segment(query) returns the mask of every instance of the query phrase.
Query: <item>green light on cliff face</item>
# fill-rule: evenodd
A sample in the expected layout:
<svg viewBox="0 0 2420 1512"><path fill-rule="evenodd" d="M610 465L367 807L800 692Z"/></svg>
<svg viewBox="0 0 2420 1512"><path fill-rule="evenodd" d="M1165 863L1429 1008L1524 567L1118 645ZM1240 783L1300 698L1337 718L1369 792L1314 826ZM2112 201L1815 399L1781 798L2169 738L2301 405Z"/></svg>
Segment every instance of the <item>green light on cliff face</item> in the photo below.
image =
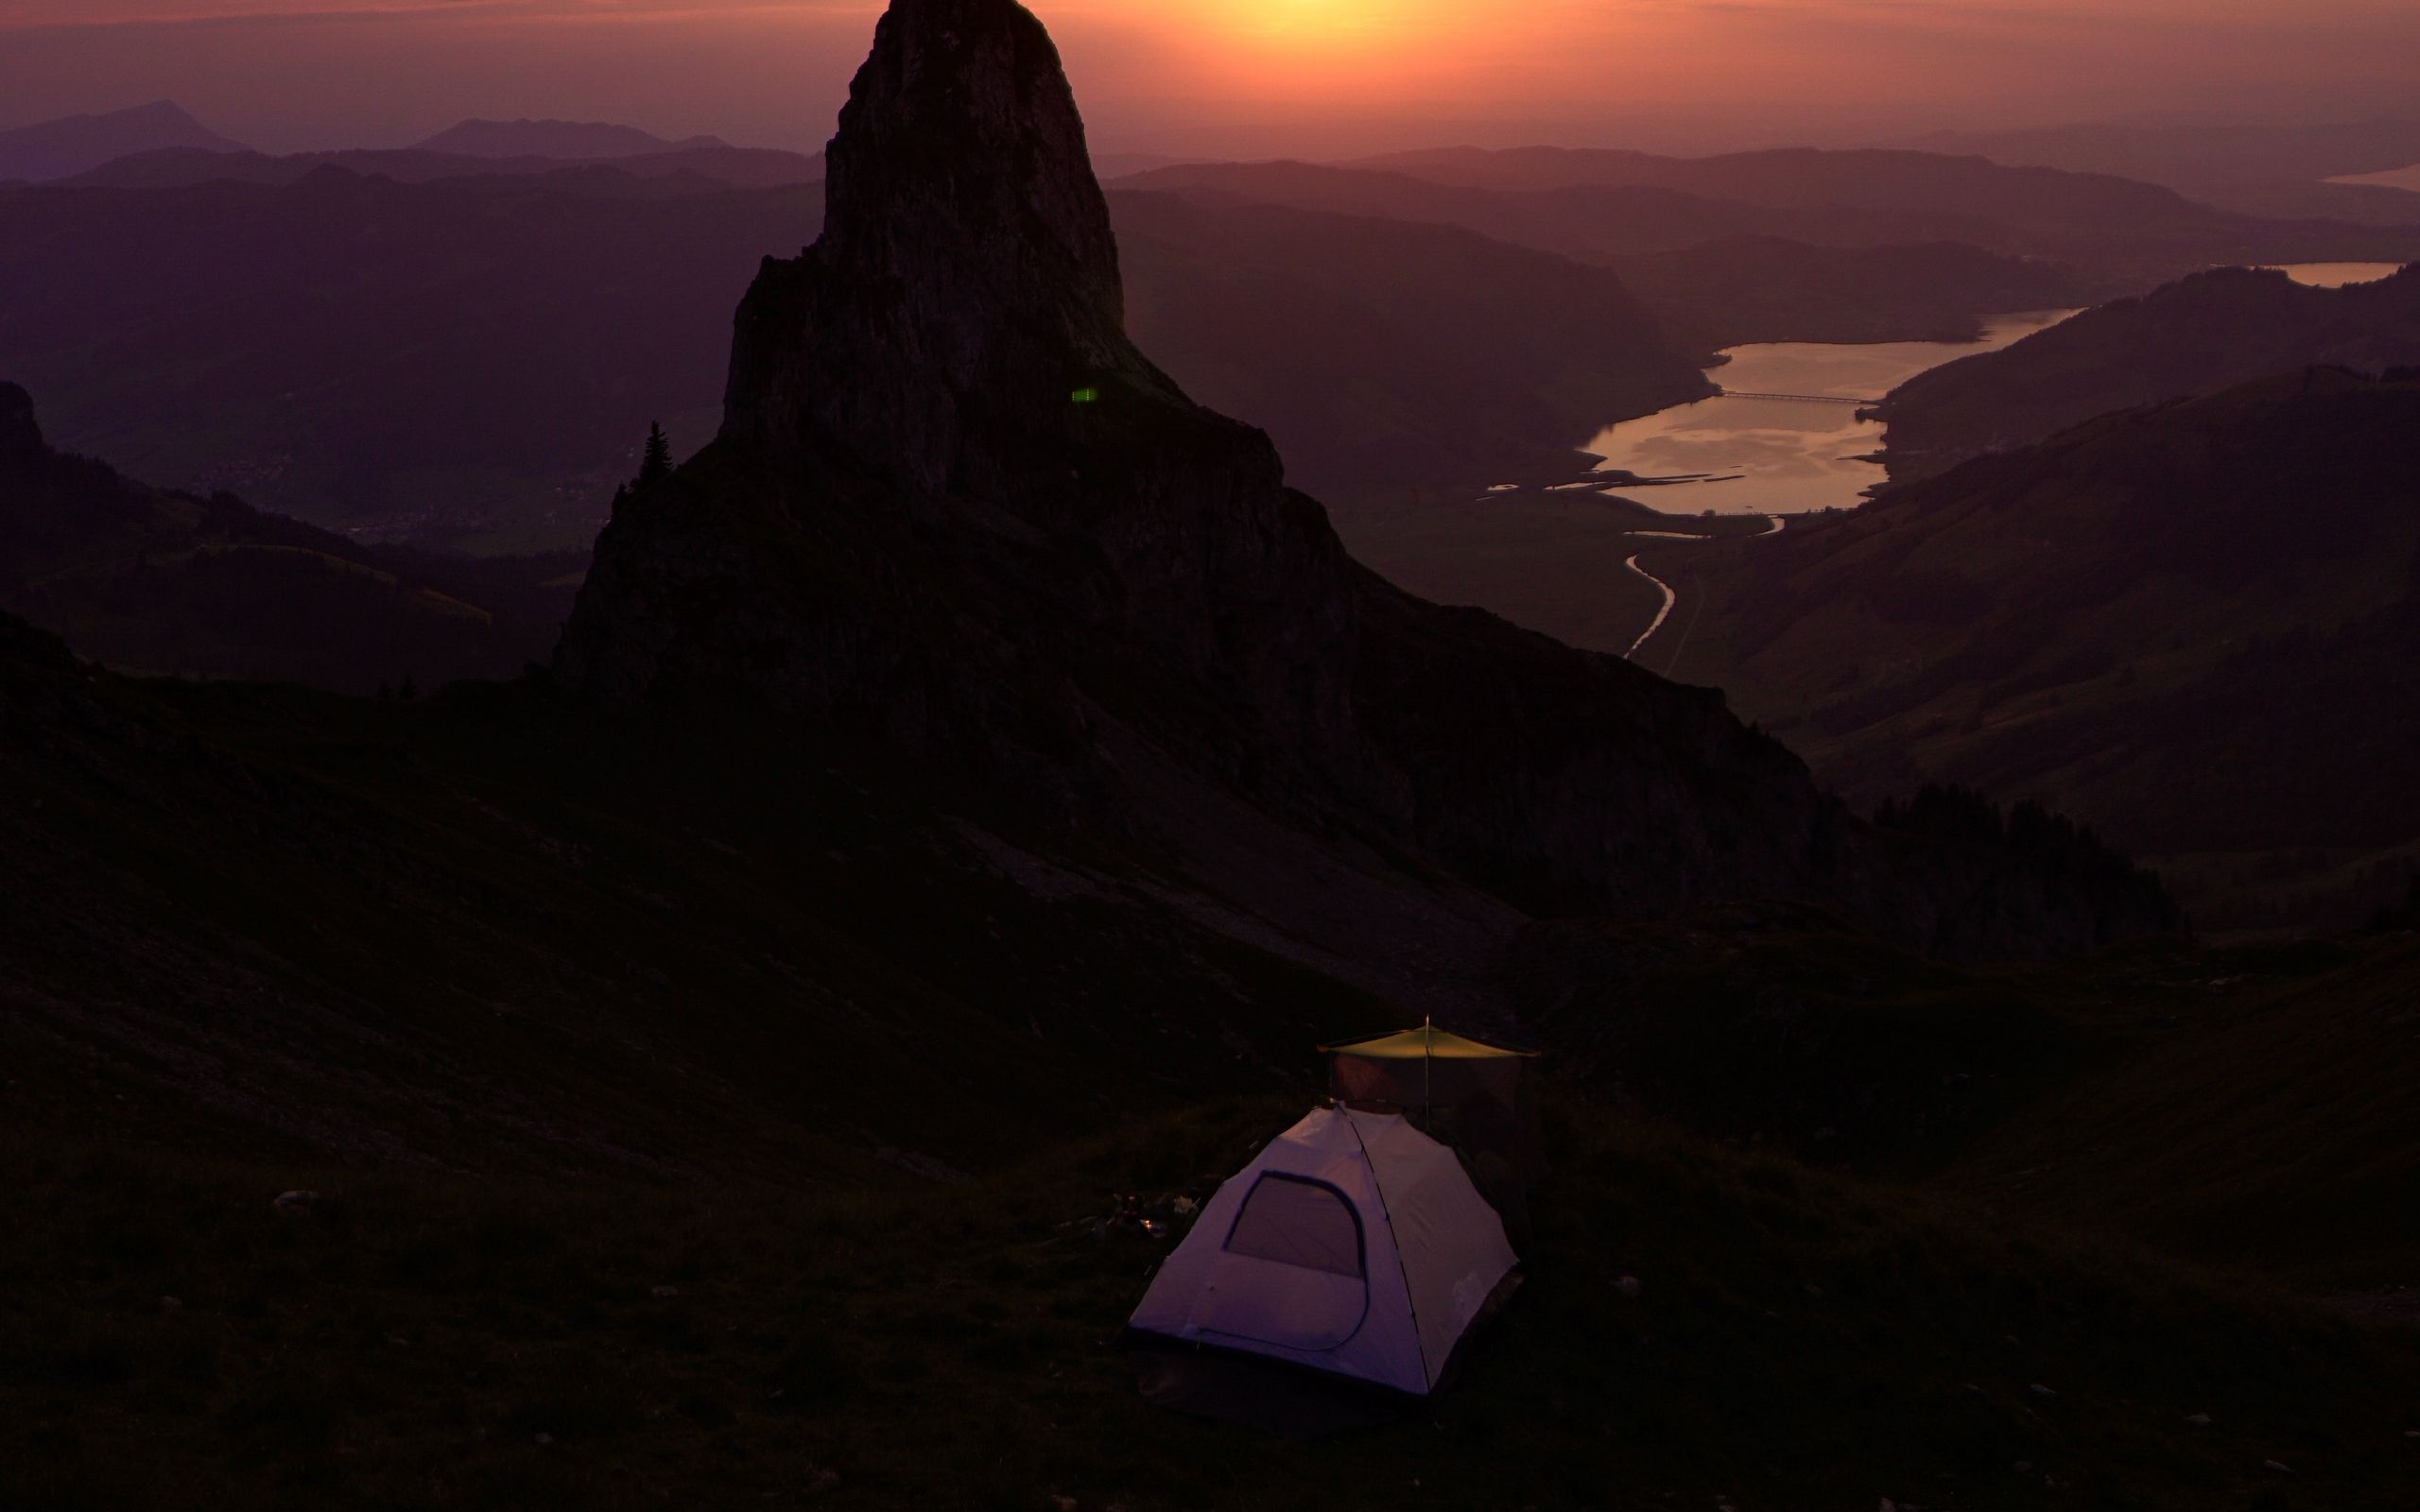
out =
<svg viewBox="0 0 2420 1512"><path fill-rule="evenodd" d="M1099 390L1096 387L1086 387L1075 389L1071 395L1071 402L1078 404L1090 404L1098 402L1099 398Z"/></svg>

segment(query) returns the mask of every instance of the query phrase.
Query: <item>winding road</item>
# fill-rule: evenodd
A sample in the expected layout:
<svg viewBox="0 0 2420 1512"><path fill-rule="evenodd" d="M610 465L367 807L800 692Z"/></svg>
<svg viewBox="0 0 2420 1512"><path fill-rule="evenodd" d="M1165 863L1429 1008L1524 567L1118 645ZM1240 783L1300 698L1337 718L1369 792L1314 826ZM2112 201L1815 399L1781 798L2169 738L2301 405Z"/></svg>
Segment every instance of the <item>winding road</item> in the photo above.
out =
<svg viewBox="0 0 2420 1512"><path fill-rule="evenodd" d="M1638 554L1626 558L1624 567L1658 589L1664 601L1651 622L1623 655L1634 662L1641 648L1663 627L1677 605L1677 592L1670 584L1641 568ZM1693 631L1703 604L1702 599L1693 608L1691 615L1667 662L1666 675L1669 676ZM1636 531L1634 536L1702 541L1718 538L1684 532ZM1766 516L1770 528L1752 540L1780 534L1787 526L1787 517L1777 514Z"/></svg>

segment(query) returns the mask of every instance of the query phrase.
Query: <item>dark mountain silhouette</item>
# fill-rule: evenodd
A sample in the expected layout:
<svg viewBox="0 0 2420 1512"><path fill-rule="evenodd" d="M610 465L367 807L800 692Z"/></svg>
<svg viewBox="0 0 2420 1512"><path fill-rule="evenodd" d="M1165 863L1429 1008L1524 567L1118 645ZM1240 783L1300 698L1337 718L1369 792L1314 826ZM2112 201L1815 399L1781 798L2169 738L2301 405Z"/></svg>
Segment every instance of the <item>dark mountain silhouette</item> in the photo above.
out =
<svg viewBox="0 0 2420 1512"><path fill-rule="evenodd" d="M1637 254L1610 260L1608 265L1668 329L1707 352L1749 342L1971 341L1981 337L1983 314L2078 307L2117 292L2107 281L2089 277L2066 265L2042 259L2010 257L1954 243L1863 248L1819 247L1770 238L1738 238L1669 252Z"/></svg>
<svg viewBox="0 0 2420 1512"><path fill-rule="evenodd" d="M247 151L244 146L212 131L170 101L161 101L146 106L102 114L78 115L0 132L0 182L14 180L40 181L68 178L130 154L170 149L216 153Z"/></svg>
<svg viewBox="0 0 2420 1512"><path fill-rule="evenodd" d="M1201 403L1266 428L1304 487L1347 490L1395 485L1481 487L1536 464L1571 466L1573 448L1610 422L1702 397L1712 387L1689 354L1610 272L1458 229L1250 205L1214 205L1154 193L1115 193L1108 197L1126 275L1127 315L1133 336Z"/></svg>
<svg viewBox="0 0 2420 1512"><path fill-rule="evenodd" d="M1541 146L1494 151L1463 148L1394 154L1357 164L1444 183L1521 191L1557 190L1592 186L1665 189L1749 205L1812 209L1824 207L1965 216L2031 232L2183 238L2233 231L2229 220L2165 187L2107 175L2002 165L1985 159L1910 151L1785 148L1689 159L1634 152Z"/></svg>
<svg viewBox="0 0 2420 1512"><path fill-rule="evenodd" d="M414 150L435 154L497 158L549 158L572 161L619 159L672 152L728 148L731 145L715 136L701 134L676 141L618 124L526 118L511 120L469 119L414 145Z"/></svg>
<svg viewBox="0 0 2420 1512"><path fill-rule="evenodd" d="M823 168L817 158L784 150L676 144L663 149L601 159L576 159L545 155L485 155L424 149L348 149L276 156L188 148L149 151L115 159L64 181L78 187L151 189L236 182L286 187L329 169L412 183L540 178L554 185L626 194L637 191L614 187L617 180L635 180L651 186L675 185L696 192L717 189L779 187L819 181Z"/></svg>
<svg viewBox="0 0 2420 1512"><path fill-rule="evenodd" d="M1889 426L1885 456L1895 480L1933 474L1971 455L2020 446L2112 410L2212 391L2259 376L2316 364L2335 364L2374 371L2420 361L2420 266L2379 283L2329 289L2298 285L2281 272L2234 268L2201 273L2137 299L2116 301L1996 352L1978 354L1923 373L1889 395L1881 412Z"/></svg>
<svg viewBox="0 0 2420 1512"><path fill-rule="evenodd" d="M62 440L178 487L233 488L269 508L428 542L585 547L614 484L635 471L634 439L661 417L685 448L710 435L728 364L729 317L763 251L811 238L822 210L818 190L742 192L594 167L410 185L325 169L284 191L231 184L143 192L51 189L10 198L0 219L0 334ZM1697 396L1704 382L1608 273L1454 229L1116 195L1137 323L1175 375L1280 438L1304 480L1341 490L1398 483L1486 485L1541 457L1561 458L1607 421ZM183 252L161 268L148 250L172 237Z"/></svg>
<svg viewBox="0 0 2420 1512"><path fill-rule="evenodd" d="M2202 925L2353 924L2401 892L2408 856L2420 840L2420 793L2405 775L2420 715L2406 670L2420 647L2420 382L2318 369L2090 421L2048 440L1889 491L1854 515L1810 518L1778 538L1669 558L1685 589L1711 595L1680 670L1717 681L1855 799L1874 802L1929 780L2042 799L2161 864Z"/></svg>
<svg viewBox="0 0 2420 1512"><path fill-rule="evenodd" d="M1403 849L1521 907L1665 912L1699 898L1775 892L1817 895L1902 936L1953 951L2083 941L2160 923L2158 895L2132 880L2087 891L1864 833L1813 788L1789 754L1732 720L1717 697L1392 589L1346 557L1316 503L1288 488L1265 436L1197 406L1126 338L1117 246L1071 95L1040 24L1006 0L899 0L885 16L832 145L823 235L796 261L769 260L740 310L722 435L664 485L636 493L606 530L557 663L563 685L614 708L675 710L735 698L890 749L908 770L1167 855L1168 865L1211 877L1322 836Z"/></svg>
<svg viewBox="0 0 2420 1512"><path fill-rule="evenodd" d="M286 190L232 184L149 192L36 189L0 202L0 338L60 442L175 488L234 490L268 509L424 543L542 549L587 545L615 483L632 474L649 421L662 418L687 445L705 432L725 368L729 313L763 249L792 240L819 197L803 189L702 193L674 208L511 181L414 185L327 169Z"/></svg>
<svg viewBox="0 0 2420 1512"><path fill-rule="evenodd" d="M28 394L0 382L0 605L70 639L80 654L139 672L297 681L360 695L410 683L431 689L460 678L509 678L549 652L570 606L583 558L465 560L358 544L283 517L260 513L226 492L204 498L148 490L91 459L59 454L43 439Z"/></svg>

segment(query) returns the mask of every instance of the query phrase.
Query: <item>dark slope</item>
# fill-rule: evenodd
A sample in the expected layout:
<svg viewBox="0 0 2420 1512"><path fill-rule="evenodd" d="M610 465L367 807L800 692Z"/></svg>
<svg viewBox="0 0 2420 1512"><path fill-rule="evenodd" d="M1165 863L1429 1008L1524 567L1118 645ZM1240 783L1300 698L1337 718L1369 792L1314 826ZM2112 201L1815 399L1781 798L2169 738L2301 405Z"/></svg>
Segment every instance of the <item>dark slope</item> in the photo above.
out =
<svg viewBox="0 0 2420 1512"><path fill-rule="evenodd" d="M1613 258L1607 264L1668 329L1707 352L1748 342L1971 341L1980 339L1985 314L2080 307L2117 291L2108 282L2049 260L2008 256L1956 243L1856 248L1822 247L1772 238L1748 236L1677 250Z"/></svg>
<svg viewBox="0 0 2420 1512"><path fill-rule="evenodd" d="M2194 401L2101 418L2047 441L1893 490L1855 515L1807 521L1783 537L1670 564L1714 596L1684 670L1720 681L1744 707L1807 753L1821 774L1868 802L1930 779L2046 799L2194 885L2188 904L2203 924L2355 921L2401 879L2392 865L2364 881L2362 870L2420 840L2420 808L2408 774L2420 716L2407 671L2420 645L2420 386L2321 369L2259 382Z"/></svg>
<svg viewBox="0 0 2420 1512"><path fill-rule="evenodd" d="M1683 348L1612 273L1459 229L1244 204L1214 205L1167 195L1123 192L1108 197L1125 269L1131 332L1200 403L1267 429L1296 480L1310 489L1483 487L1534 464L1570 465L1572 450L1608 423L1702 397L1713 388Z"/></svg>
<svg viewBox="0 0 2420 1512"><path fill-rule="evenodd" d="M0 132L0 182L14 180L40 181L68 178L129 154L164 150L219 153L247 151L242 146L207 129L172 102L161 101L149 105L109 113L75 116Z"/></svg>
<svg viewBox="0 0 2420 1512"><path fill-rule="evenodd" d="M0 615L0 1057L9 1068L0 1119L95 1140L527 1174L865 1182L885 1168L979 1167L1054 1131L1113 1124L1167 1094L1266 1086L1331 1026L1392 1017L1285 938L1226 939L1149 875L1045 860L932 809L812 729L599 720L524 688L470 684L415 702L363 700L252 685L133 681L87 667L52 638ZM1471 990L1414 963L1475 923L1436 893L1399 884L1393 968L1363 971L1392 996L1449 1010ZM1303 884L1350 898L1355 880L1305 874Z"/></svg>
<svg viewBox="0 0 2420 1512"><path fill-rule="evenodd" d="M684 438L706 430L726 358L719 331L764 247L783 245L817 198L805 189L707 193L666 206L536 185L406 184L329 170L287 189L230 185L141 192L39 189L0 197L0 338L62 443L172 487L234 490L266 508L435 545L554 550L589 543L615 481L631 474L649 421L664 421Z"/></svg>
<svg viewBox="0 0 2420 1512"><path fill-rule="evenodd" d="M458 679L510 677L550 653L583 564L578 558L471 561L361 545L294 521L256 511L228 493L202 498L150 490L94 460L60 455L43 441L25 390L0 382L0 605L70 638L79 653L117 667L155 673L297 681L359 694L413 683L429 688Z"/></svg>
<svg viewBox="0 0 2420 1512"><path fill-rule="evenodd" d="M2078 895L1942 856L1907 854L1851 824L1786 750L1737 724L1711 692L1672 687L1615 659L1576 652L1476 611L1443 610L1396 592L1346 558L1316 503L1287 489L1265 436L1195 406L1126 339L1116 247L1056 54L1031 16L1001 0L904 0L888 13L834 141L824 236L799 260L769 261L740 312L723 437L665 486L635 497L606 532L558 662L565 684L618 708L680 707L734 696L861 734L935 777L1204 869L1248 836L1316 836L1405 850L1525 907L1664 912L1703 898L1779 891L1816 895L1899 936L1955 951L2080 944L2157 920L2149 894ZM1979 887L2000 904L1970 915L1963 903ZM1265 872L1238 884L1278 891Z"/></svg>
<svg viewBox="0 0 2420 1512"><path fill-rule="evenodd" d="M1526 1286L1448 1393L1408 1420L1308 1445L1202 1424L1144 1403L1112 1339L1167 1240L1088 1233L1118 1191L1162 1205L1240 1163L1300 1103L1273 1097L1140 1121L1117 1138L1067 1145L974 1186L903 1197L485 1179L294 1163L91 1157L48 1137L16 1149L19 1208L41 1217L0 1229L0 1435L22 1507L181 1505L205 1512L350 1506L627 1509L663 1505L1366 1512L1412 1504L1553 1509L1929 1507L2004 1512L2048 1504L2163 1512L2293 1512L2408 1506L2420 1490L2405 1432L2420 1372L2412 1340L2138 1258L2029 1238L1977 1216L1582 1116L1556 1129L1562 1165L1546 1189ZM323 1200L281 1213L268 1199L300 1181Z"/></svg>
<svg viewBox="0 0 2420 1512"><path fill-rule="evenodd" d="M1890 424L1885 455L1894 480L1932 475L1972 455L2027 444L2109 411L2218 390L2255 378L2322 363L2372 370L2420 361L2420 267L2377 284L2329 289L2297 285L2282 272L2226 267L2196 275L2137 299L2114 301L1998 351L1962 359L1923 374L1891 393L1881 412Z"/></svg>

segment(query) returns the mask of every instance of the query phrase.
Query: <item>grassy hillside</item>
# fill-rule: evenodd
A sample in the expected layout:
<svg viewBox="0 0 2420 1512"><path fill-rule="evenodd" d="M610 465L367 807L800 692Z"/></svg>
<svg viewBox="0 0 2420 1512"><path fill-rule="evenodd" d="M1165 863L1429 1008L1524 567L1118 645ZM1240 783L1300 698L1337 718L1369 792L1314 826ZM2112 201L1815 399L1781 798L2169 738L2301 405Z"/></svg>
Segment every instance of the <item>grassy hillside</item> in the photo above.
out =
<svg viewBox="0 0 2420 1512"><path fill-rule="evenodd" d="M1521 1506L1946 1507L2325 1508L2401 1504L2420 1493L2420 1343L2124 1255L2014 1237L1957 1209L1883 1196L1773 1160L1742 1159L1582 1112L1559 1119L1528 1284L1433 1409L1345 1439L1298 1445L1158 1413L1139 1400L1113 1340L1167 1240L1094 1228L1119 1193L1200 1193L1300 1109L1298 1098L1215 1104L1156 1117L1108 1141L1060 1147L972 1186L805 1192L761 1185L537 1184L36 1142L24 1149L17 1222L0 1244L0 1429L23 1506L639 1507L665 1504L1064 1508Z"/></svg>
<svg viewBox="0 0 2420 1512"><path fill-rule="evenodd" d="M2420 711L2404 691L2415 630L2420 472L2404 438L2420 420L2420 384L2319 369L2259 380L2215 396L2094 420L2041 445L1973 461L1946 475L1895 490L1854 514L1814 517L1773 540L1649 554L1644 563L1703 603L1703 625L1677 664L1680 677L1718 684L1855 800L1870 805L1930 781L2039 800L2098 826L2123 849L2160 864L2199 922L2212 928L2355 924L2402 891L2420 821L2405 760Z"/></svg>

